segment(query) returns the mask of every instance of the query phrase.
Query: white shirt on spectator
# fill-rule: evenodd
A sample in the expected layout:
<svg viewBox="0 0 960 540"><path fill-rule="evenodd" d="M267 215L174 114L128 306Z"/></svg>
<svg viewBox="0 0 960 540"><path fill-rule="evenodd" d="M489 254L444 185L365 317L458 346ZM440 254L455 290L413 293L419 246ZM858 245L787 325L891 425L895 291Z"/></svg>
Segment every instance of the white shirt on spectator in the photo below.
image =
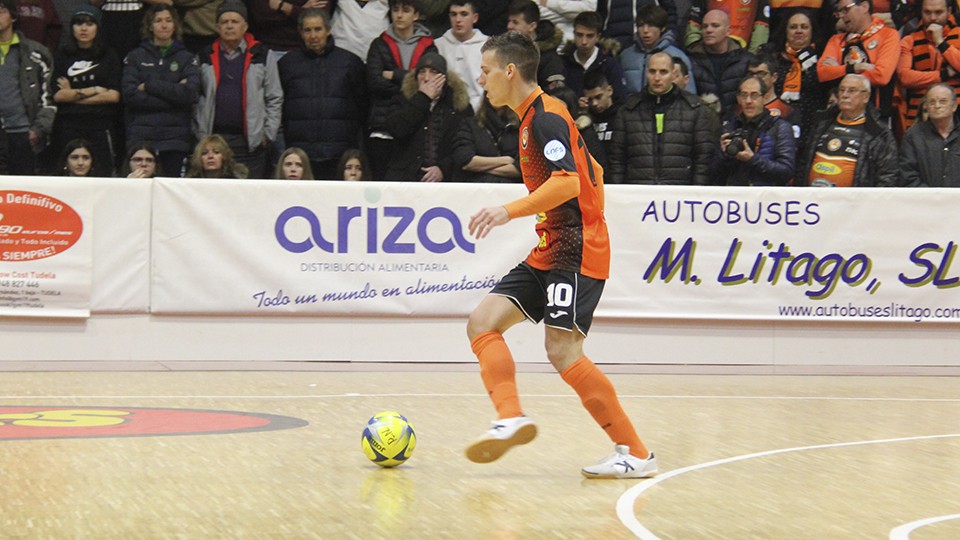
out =
<svg viewBox="0 0 960 540"><path fill-rule="evenodd" d="M355 0L338 2L331 24L331 32L335 39L335 45L355 54L365 61L368 54L370 43L384 31L389 25L389 8L387 0L372 0L362 3Z"/></svg>
<svg viewBox="0 0 960 540"><path fill-rule="evenodd" d="M597 0L546 0L545 5L538 3L541 15L541 19L552 21L556 27L562 30L564 36L563 43L574 40L573 27L573 22L577 15L585 11L596 11L597 7Z"/></svg>
<svg viewBox="0 0 960 540"><path fill-rule="evenodd" d="M480 49L488 37L476 28L472 37L462 42L455 37L452 29L448 29L443 35L435 40L435 44L439 52L447 62L448 69L457 73L466 84L471 105L474 111L479 110L483 97L483 89L478 82L481 71L480 66L482 54Z"/></svg>

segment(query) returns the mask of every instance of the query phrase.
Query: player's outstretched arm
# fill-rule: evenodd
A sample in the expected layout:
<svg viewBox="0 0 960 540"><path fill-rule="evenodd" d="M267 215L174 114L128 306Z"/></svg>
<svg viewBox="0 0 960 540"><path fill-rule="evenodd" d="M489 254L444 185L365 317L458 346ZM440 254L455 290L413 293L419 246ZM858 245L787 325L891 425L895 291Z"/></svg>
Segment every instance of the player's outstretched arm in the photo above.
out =
<svg viewBox="0 0 960 540"><path fill-rule="evenodd" d="M579 176L565 172L554 172L549 180L525 197L504 205L511 219L526 216L542 213L557 207L569 200L578 196L580 192Z"/></svg>
<svg viewBox="0 0 960 540"><path fill-rule="evenodd" d="M527 196L502 206L484 208L472 217L469 226L469 231L475 238L480 239L486 236L493 227L502 225L514 218L537 214L550 210L579 195L579 176L567 173L555 173L550 179Z"/></svg>

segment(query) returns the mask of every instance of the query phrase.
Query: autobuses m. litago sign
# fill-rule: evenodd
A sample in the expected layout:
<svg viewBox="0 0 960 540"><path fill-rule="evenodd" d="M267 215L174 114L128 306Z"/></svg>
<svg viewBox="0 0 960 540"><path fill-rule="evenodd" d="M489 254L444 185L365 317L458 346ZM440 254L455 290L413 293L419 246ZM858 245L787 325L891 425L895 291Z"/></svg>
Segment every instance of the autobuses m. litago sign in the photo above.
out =
<svg viewBox="0 0 960 540"><path fill-rule="evenodd" d="M42 189L43 179L36 179L36 183L18 185L31 189L0 189L0 315L27 316L88 316L90 301L90 249L89 234L85 235L84 224L80 211L51 193ZM64 193L69 196L72 188Z"/></svg>
<svg viewBox="0 0 960 540"><path fill-rule="evenodd" d="M719 318L960 322L960 264L954 265L960 222L954 209L960 198L950 190L778 188L666 188L639 191L611 185L607 195L611 236L616 239L613 270L603 305L605 314L671 317L715 317Z"/></svg>

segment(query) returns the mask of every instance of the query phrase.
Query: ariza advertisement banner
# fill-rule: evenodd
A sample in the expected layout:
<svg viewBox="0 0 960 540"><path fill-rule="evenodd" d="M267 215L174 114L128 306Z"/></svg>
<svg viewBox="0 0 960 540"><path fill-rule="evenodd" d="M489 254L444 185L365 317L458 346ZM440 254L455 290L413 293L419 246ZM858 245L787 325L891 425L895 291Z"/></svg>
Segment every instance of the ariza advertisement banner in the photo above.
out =
<svg viewBox="0 0 960 540"><path fill-rule="evenodd" d="M527 193L521 185L302 182L160 179L154 184L152 310L156 313L317 314L466 316L491 288L536 245L535 216L514 220L480 241L468 236L469 217L481 208L515 200ZM769 188L719 188L606 186L606 215L612 243L611 274L597 313L598 317L953 322L960 320L960 266L953 265L960 220L953 211L960 194L949 190Z"/></svg>
<svg viewBox="0 0 960 540"><path fill-rule="evenodd" d="M523 186L446 185L405 183L303 182L160 179L154 189L153 232L152 312L161 313L463 315L497 283L504 272L519 262L536 242L533 217L515 221L479 242L468 235L469 217L478 210L526 195Z"/></svg>

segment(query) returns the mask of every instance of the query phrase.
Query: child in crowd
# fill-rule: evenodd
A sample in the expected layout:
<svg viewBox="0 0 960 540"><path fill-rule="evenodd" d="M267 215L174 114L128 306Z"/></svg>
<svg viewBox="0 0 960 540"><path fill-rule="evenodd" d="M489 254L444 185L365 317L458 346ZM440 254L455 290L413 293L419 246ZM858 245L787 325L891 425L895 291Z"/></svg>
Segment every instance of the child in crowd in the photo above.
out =
<svg viewBox="0 0 960 540"><path fill-rule="evenodd" d="M54 156L61 152L66 142L78 138L83 138L91 144L97 166L94 172L96 176L107 177L114 175L115 143L114 127L120 114L121 61L113 50L105 45L104 38L105 32L102 26L102 12L91 4L77 7L70 20L67 44L59 48L54 56L53 81L53 98L58 107L53 128L51 145Z"/></svg>
<svg viewBox="0 0 960 540"><path fill-rule="evenodd" d="M133 145L128 153L122 176L130 178L152 178L158 176L162 176L157 152L150 143L141 142Z"/></svg>
<svg viewBox="0 0 960 540"><path fill-rule="evenodd" d="M365 155L359 149L349 149L342 154L338 167L340 175L340 179L347 181L358 181L371 179L370 174L370 169Z"/></svg>
<svg viewBox="0 0 960 540"><path fill-rule="evenodd" d="M75 139L70 141L65 145L60 162L63 176L70 176L83 177L90 176L93 169L94 161L90 143L83 139Z"/></svg>
<svg viewBox="0 0 960 540"><path fill-rule="evenodd" d="M274 175L274 179L299 180L315 180L309 159L305 151L297 147L290 147L283 152L280 157L277 164Z"/></svg>

